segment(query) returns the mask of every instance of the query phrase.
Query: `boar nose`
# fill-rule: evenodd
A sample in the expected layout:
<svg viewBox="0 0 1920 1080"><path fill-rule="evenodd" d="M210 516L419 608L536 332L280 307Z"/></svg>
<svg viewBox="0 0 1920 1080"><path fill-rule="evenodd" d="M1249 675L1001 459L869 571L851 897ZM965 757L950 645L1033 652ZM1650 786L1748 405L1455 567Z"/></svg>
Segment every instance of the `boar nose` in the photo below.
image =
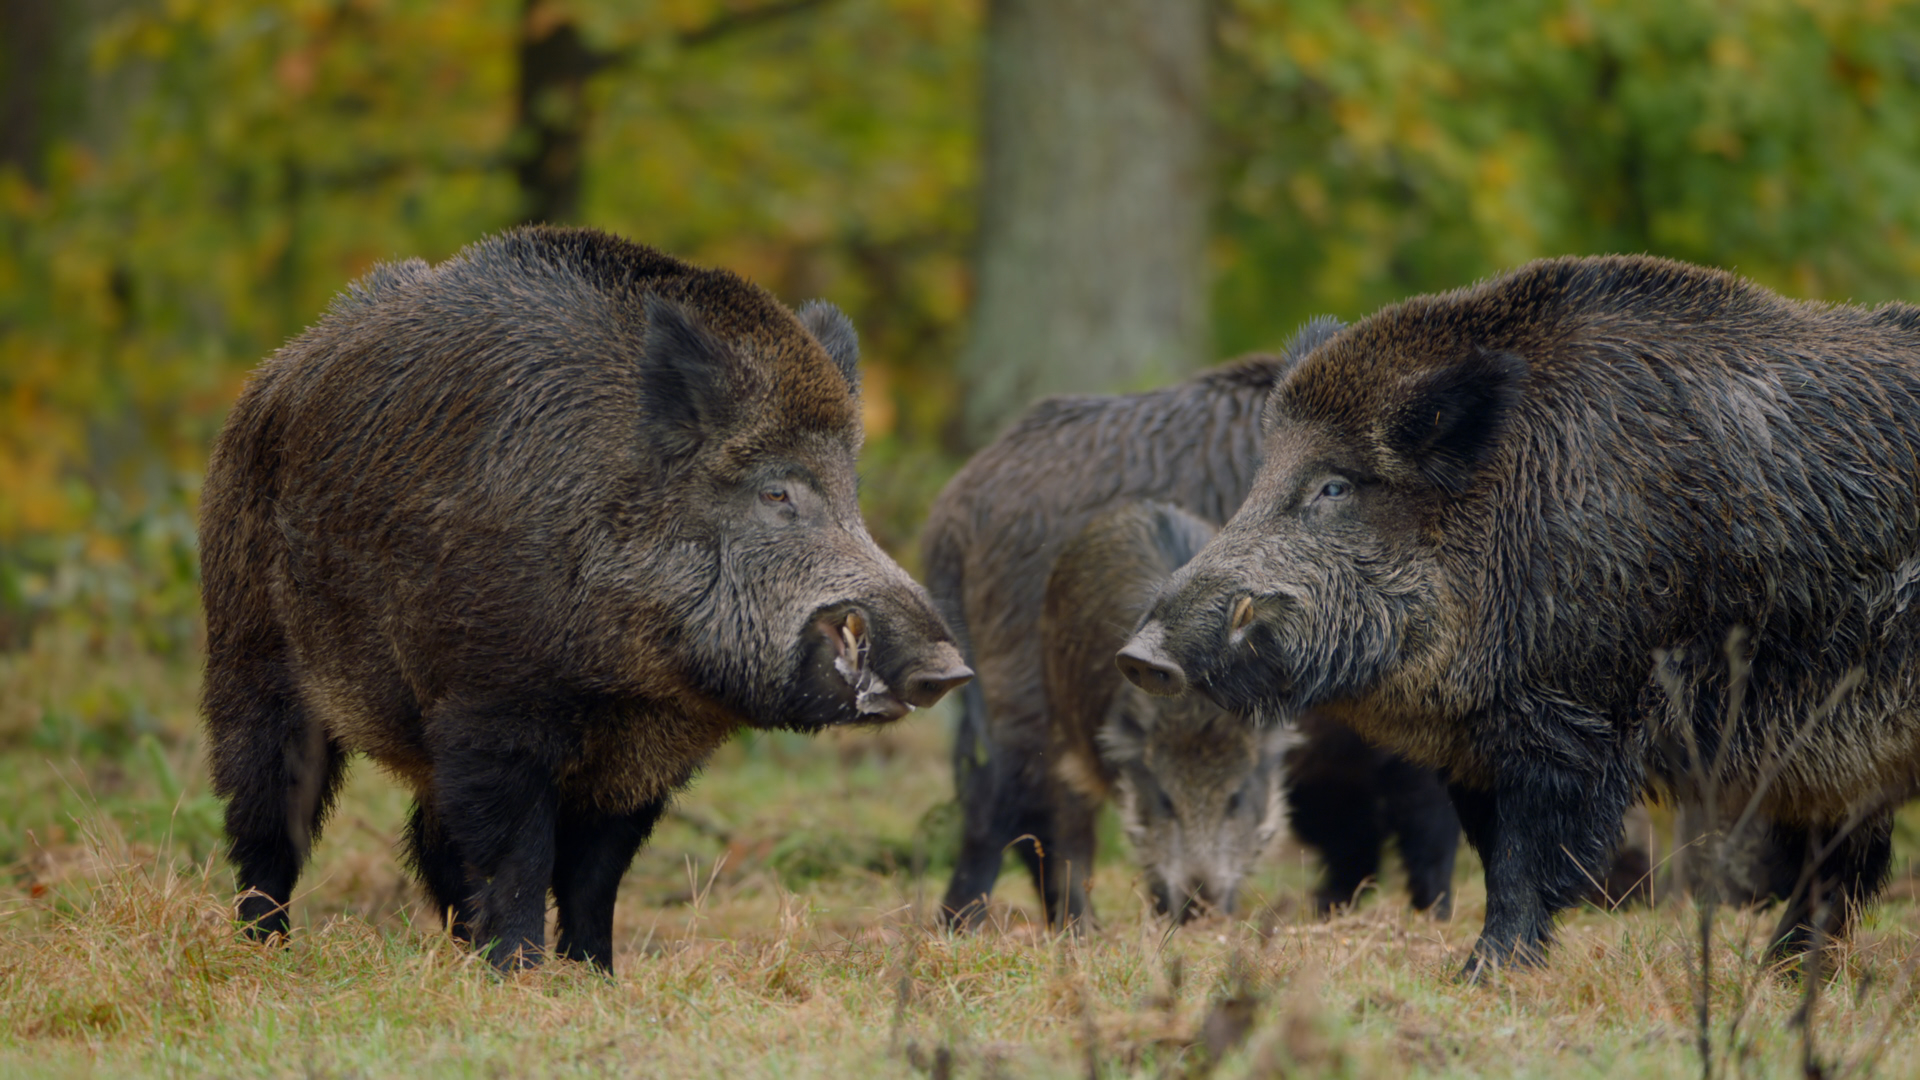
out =
<svg viewBox="0 0 1920 1080"><path fill-rule="evenodd" d="M1181 892L1181 905L1176 917L1178 922L1185 923L1213 913L1232 915L1235 909L1235 890L1230 888L1223 892L1208 881L1195 879Z"/></svg>
<svg viewBox="0 0 1920 1080"><path fill-rule="evenodd" d="M970 681L975 673L964 665L941 672L913 675L906 680L905 699L918 708L924 708L935 704L948 692Z"/></svg>
<svg viewBox="0 0 1920 1080"><path fill-rule="evenodd" d="M1158 696L1177 696L1189 687L1184 671L1163 649L1163 630L1157 621L1142 629L1116 655L1116 664L1127 679L1148 693Z"/></svg>
<svg viewBox="0 0 1920 1080"><path fill-rule="evenodd" d="M957 651L948 647L941 650L941 655L927 665L910 674L902 681L902 697L916 708L926 708L936 703L948 692L965 684L973 678L974 672L961 659Z"/></svg>

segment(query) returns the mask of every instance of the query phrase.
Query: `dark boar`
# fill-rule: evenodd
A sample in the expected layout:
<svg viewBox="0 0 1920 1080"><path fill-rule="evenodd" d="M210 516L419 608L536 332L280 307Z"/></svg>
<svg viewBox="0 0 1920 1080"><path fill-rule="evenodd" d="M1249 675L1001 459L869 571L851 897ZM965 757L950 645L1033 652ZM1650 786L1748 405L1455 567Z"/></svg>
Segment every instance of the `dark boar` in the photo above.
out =
<svg viewBox="0 0 1920 1080"><path fill-rule="evenodd" d="M1162 582L1210 540L1214 528L1175 507L1153 502L1126 502L1096 517L1060 554L1047 580L1040 626L1046 711L1052 726L1048 800L1057 855L1066 868L1064 911L1070 921L1089 916L1085 885L1095 862L1095 813L1112 796L1139 860L1156 910L1181 922L1206 909L1233 912L1239 883L1285 822L1280 757L1297 736L1288 726L1250 726L1197 694L1168 699L1151 697L1122 679L1111 663Z"/></svg>
<svg viewBox="0 0 1920 1080"><path fill-rule="evenodd" d="M964 925L978 917L995 884L1007 846L1013 845L1033 876L1056 927L1068 919L1068 884L1072 880L1054 818L1051 758L1053 737L1043 689L1039 626L1045 581L1062 550L1097 514L1123 501L1159 499L1216 526L1236 510L1259 466L1259 414L1270 387L1297 358L1340 328L1334 319L1311 322L1280 356L1253 356L1221 366L1173 386L1134 395L1055 398L1038 403L956 474L931 508L923 540L928 584L936 603L966 644L979 678L963 692L961 722L955 746L956 785L966 818L962 846L942 908L945 919ZM1451 821L1451 806L1435 797L1429 809Z"/></svg>
<svg viewBox="0 0 1920 1080"><path fill-rule="evenodd" d="M1471 288L1390 306L1320 346L1273 392L1264 421L1265 461L1247 502L1211 546L1171 580L1119 660L1131 679L1158 693L1196 686L1233 710L1322 708L1379 744L1446 771L1463 824L1486 864L1489 914L1467 970L1542 957L1557 913L1603 877L1623 812L1645 785L1769 821L1771 850L1793 852L1800 882L1774 936L1776 956L1803 950L1821 921L1843 933L1850 913L1878 890L1889 864L1892 809L1912 793L1920 760L1914 656L1920 634L1920 309L1898 303L1867 309L1788 301L1726 273L1640 256L1540 261Z"/></svg>
<svg viewBox="0 0 1920 1080"><path fill-rule="evenodd" d="M1314 895L1315 913L1324 916L1337 907L1354 903L1360 890L1378 877L1384 842L1393 838L1406 871L1409 900L1414 909L1450 918L1452 899L1451 881L1461 830L1442 779L1436 772L1369 744L1350 728L1317 711L1309 709L1296 718L1301 737L1286 751L1284 762L1288 819L1296 839L1319 855L1324 869ZM1185 701L1201 695L1189 694L1175 700Z"/></svg>
<svg viewBox="0 0 1920 1080"><path fill-rule="evenodd" d="M223 797L243 919L258 937L285 931L292 887L337 792L348 753L365 752L415 790L407 854L431 901L499 966L528 961L542 946L547 893L558 903L559 954L608 967L617 884L672 793L741 725L797 729L894 719L970 676L923 591L868 538L855 502L855 461L860 445L855 334L836 308L814 303L795 315L748 282L595 231L530 228L477 243L436 268L416 260L374 270L252 376L215 446L204 491L201 534L209 655L204 699L213 787Z"/></svg>

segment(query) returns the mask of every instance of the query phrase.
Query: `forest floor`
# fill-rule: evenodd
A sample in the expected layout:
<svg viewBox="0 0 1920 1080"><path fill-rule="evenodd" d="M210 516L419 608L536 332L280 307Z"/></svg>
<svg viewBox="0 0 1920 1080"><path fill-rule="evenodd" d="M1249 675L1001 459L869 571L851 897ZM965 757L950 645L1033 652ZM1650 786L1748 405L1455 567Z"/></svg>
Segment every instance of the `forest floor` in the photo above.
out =
<svg viewBox="0 0 1920 1080"><path fill-rule="evenodd" d="M944 709L874 733L744 736L723 749L642 851L621 892L615 979L563 962L505 978L448 940L405 878L394 853L408 795L362 760L300 884L289 948L254 947L233 933L231 873L219 856L219 805L207 791L194 709L197 658L155 658L128 644L73 633L41 635L30 651L0 658L0 1074L11 1076L298 1076L1157 1077L1700 1077L1697 912L1683 900L1615 913L1591 908L1568 914L1549 966L1465 986L1454 980L1485 914L1478 862L1462 851L1456 917L1445 924L1408 913L1393 876L1355 914L1315 922L1305 901L1314 870L1298 847L1281 846L1244 893L1241 914L1168 931L1152 917L1117 830L1107 821L1094 893L1100 929L1073 939L1039 931L1033 887L1008 873L986 931L950 937L932 923L955 837ZM1725 910L1715 914L1707 1036L1714 1076L1920 1076L1920 929L1907 829L1902 829L1895 886L1840 955L1839 974L1818 982L1809 1025L1805 988L1755 960L1771 914Z"/></svg>

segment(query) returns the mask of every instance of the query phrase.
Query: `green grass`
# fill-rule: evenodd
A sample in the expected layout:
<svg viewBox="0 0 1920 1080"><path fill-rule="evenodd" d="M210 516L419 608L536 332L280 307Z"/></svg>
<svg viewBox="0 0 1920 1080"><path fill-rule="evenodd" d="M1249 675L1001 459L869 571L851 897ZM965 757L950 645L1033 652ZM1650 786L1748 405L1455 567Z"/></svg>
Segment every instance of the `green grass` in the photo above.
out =
<svg viewBox="0 0 1920 1080"><path fill-rule="evenodd" d="M194 718L195 660L147 657L132 645L71 631L41 634L29 652L0 659L0 928L0 1073L9 1076L239 1075L360 1076L765 1076L769 1077L1050 1076L1696 1076L1691 907L1571 913L1548 970L1508 974L1480 987L1453 983L1485 910L1476 864L1463 856L1458 917L1445 925L1406 914L1392 884L1357 914L1318 924L1303 911L1312 869L1296 849L1279 850L1251 886L1242 920L1202 923L1169 935L1148 914L1122 844L1109 832L1094 892L1102 929L1077 940L1038 932L1032 887L1009 875L987 931L950 939L931 926L954 841L944 719L922 716L879 733L744 738L724 748L634 864L616 920L618 978L608 981L564 962L505 979L445 939L402 875L393 851L407 796L363 760L300 885L291 946L267 950L241 941L230 926L231 875L218 858L218 804L207 794ZM1813 1030L1829 1075L1920 1076L1920 1035L1910 986L1920 948L1911 881L1903 878L1845 951L1842 974L1824 985ZM1728 911L1716 921L1713 1050L1730 1075L1801 1076L1800 990L1747 961L1771 916Z"/></svg>

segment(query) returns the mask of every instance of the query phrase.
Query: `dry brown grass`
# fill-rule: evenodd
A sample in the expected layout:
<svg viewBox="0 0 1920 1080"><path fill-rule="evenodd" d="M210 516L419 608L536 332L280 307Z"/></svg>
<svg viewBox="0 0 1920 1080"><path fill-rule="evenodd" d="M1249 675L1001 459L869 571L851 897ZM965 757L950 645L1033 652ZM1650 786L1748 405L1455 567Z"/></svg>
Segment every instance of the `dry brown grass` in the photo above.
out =
<svg viewBox="0 0 1920 1080"><path fill-rule="evenodd" d="M1311 923L1297 902L1311 879L1297 852L1282 853L1257 882L1245 920L1203 923L1169 935L1147 915L1123 858L1103 863L1094 889L1104 928L1077 940L1039 933L1031 887L1008 878L987 931L951 939L932 929L929 906L945 868L917 879L908 867L941 838L937 805L949 796L942 724L924 718L879 735L760 739L728 746L643 853L625 887L617 924L619 978L608 981L567 963L504 979L446 940L401 877L392 851L406 797L363 763L302 884L291 947L267 950L239 940L228 921L231 875L211 854L215 827L191 730L191 676L121 671L165 725L103 749L15 742L0 758L11 796L0 802L0 830L13 870L0 886L0 1070L4 1075L586 1075L830 1077L983 1076L1699 1076L1692 1017L1693 917L1687 906L1570 915L1549 968L1466 987L1452 981L1484 914L1476 866L1464 858L1459 916L1443 925L1408 915L1392 892L1333 922ZM1825 1075L1920 1075L1920 1034L1912 984L1920 943L1911 883L1903 880L1846 950L1814 1018ZM1771 915L1729 911L1718 919L1713 1042L1722 1076L1801 1076L1800 991L1752 962ZM83 696L75 675L21 675L32 665L10 667L0 706L32 726L52 695Z"/></svg>

